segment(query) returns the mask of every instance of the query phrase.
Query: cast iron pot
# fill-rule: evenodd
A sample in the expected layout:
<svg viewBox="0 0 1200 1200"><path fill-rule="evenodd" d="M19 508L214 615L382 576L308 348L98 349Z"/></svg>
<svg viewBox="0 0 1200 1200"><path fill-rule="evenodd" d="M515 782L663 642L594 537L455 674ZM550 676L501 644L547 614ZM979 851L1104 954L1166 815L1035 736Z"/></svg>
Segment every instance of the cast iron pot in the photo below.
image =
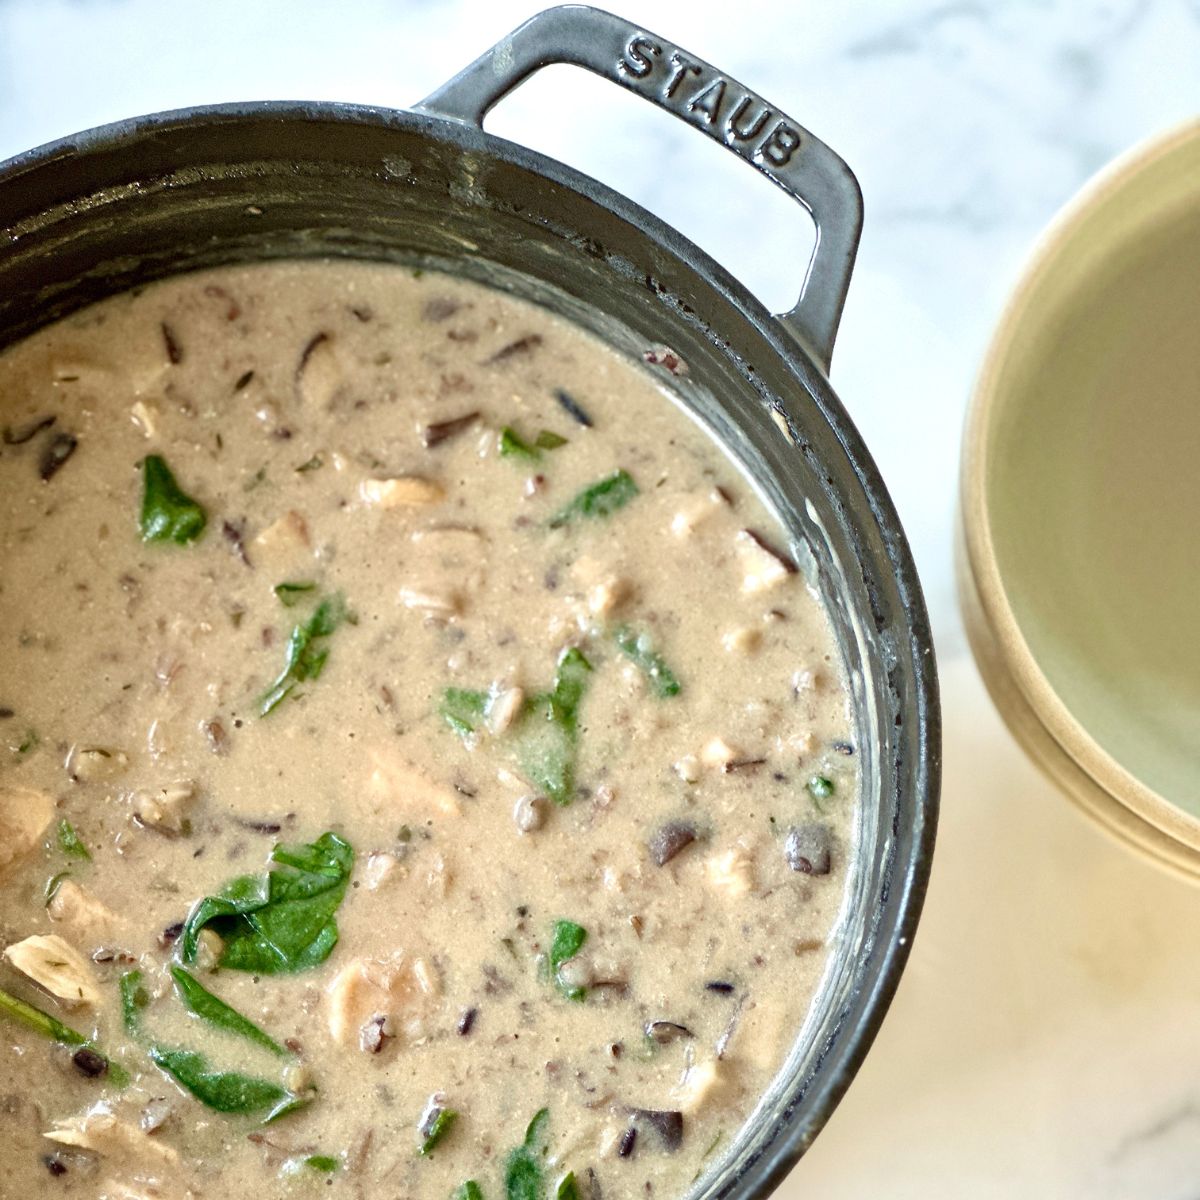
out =
<svg viewBox="0 0 1200 1200"><path fill-rule="evenodd" d="M0 346L90 302L179 271L271 258L328 256L397 261L453 271L546 304L635 358L652 345L667 345L689 365L688 375L669 380L683 402L719 439L781 517L796 558L829 607L854 693L862 783L857 838L845 905L824 982L781 1075L738 1140L697 1186L696 1197L765 1197L810 1144L844 1092L882 1021L907 957L926 886L935 830L940 758L939 718L931 636L911 554L878 471L825 377L861 228L861 200L855 177L827 146L741 85L656 35L599 10L569 5L536 16L412 110L393 111L334 104L274 103L218 106L139 118L79 134L0 165ZM555 161L482 132L483 117L496 102L541 66L562 61L590 69L668 110L727 146L810 210L819 232L796 307L776 317L695 246L624 197Z"/></svg>

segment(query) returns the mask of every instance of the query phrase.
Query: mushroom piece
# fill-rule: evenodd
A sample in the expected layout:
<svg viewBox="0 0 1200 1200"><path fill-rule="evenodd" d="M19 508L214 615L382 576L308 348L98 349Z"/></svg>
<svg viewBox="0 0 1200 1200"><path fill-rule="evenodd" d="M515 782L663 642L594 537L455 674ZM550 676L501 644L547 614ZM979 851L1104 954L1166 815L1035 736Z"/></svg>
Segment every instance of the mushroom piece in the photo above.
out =
<svg viewBox="0 0 1200 1200"><path fill-rule="evenodd" d="M46 793L32 788L0 786L0 880L9 867L36 847L53 818L55 801Z"/></svg>
<svg viewBox="0 0 1200 1200"><path fill-rule="evenodd" d="M3 955L12 966L68 1005L84 1005L98 1007L103 1001L92 967L86 958L59 935L34 935L5 948Z"/></svg>
<svg viewBox="0 0 1200 1200"><path fill-rule="evenodd" d="M415 476L406 476L386 479L367 479L362 481L359 488L361 498L367 504L384 509L427 506L440 502L445 496L445 489L438 482Z"/></svg>
<svg viewBox="0 0 1200 1200"><path fill-rule="evenodd" d="M170 836L178 836L188 828L187 813L196 797L196 785L191 781L179 781L154 789L146 789L135 792L130 796L135 821L139 824Z"/></svg>
<svg viewBox="0 0 1200 1200"><path fill-rule="evenodd" d="M677 1150L683 1142L683 1113L678 1110L651 1110L634 1108L629 1111L635 1125L646 1125L654 1131L664 1149L670 1152Z"/></svg>
<svg viewBox="0 0 1200 1200"><path fill-rule="evenodd" d="M697 839L697 831L695 826L689 822L681 821L670 821L661 826L649 840L648 846L652 859L660 867L668 863Z"/></svg>
<svg viewBox="0 0 1200 1200"><path fill-rule="evenodd" d="M831 868L831 840L829 828L823 824L814 822L790 828L784 841L784 852L787 863L792 870L811 875L827 875Z"/></svg>

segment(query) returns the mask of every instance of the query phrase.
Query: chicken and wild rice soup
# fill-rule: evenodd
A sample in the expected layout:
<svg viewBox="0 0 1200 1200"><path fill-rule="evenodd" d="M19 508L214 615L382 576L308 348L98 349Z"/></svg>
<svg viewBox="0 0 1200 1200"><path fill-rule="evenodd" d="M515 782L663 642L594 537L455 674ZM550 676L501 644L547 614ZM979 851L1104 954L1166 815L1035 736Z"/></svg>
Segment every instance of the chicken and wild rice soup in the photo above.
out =
<svg viewBox="0 0 1200 1200"><path fill-rule="evenodd" d="M732 463L668 395L685 364L661 345L635 365L546 311L482 286L399 266L294 261L181 276L85 309L0 354L0 1195L138 1200L237 1196L561 1200L681 1195L729 1147L793 1045L822 970L844 892L858 782L847 689L827 614L788 554L783 532Z"/></svg>

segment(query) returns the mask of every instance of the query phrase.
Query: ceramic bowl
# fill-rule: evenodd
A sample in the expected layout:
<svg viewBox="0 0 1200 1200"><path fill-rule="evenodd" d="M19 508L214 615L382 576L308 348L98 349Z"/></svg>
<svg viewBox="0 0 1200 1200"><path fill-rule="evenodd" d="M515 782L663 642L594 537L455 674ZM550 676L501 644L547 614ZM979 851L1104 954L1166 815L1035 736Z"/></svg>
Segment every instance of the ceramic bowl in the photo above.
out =
<svg viewBox="0 0 1200 1200"><path fill-rule="evenodd" d="M1177 873L1200 881L1200 604L1200 129L1199 120L1143 145L1097 176L1057 218L1041 241L999 325L977 382L965 433L960 496L959 585L968 634L987 687L1014 733L1032 756L1096 822L1131 847Z"/></svg>

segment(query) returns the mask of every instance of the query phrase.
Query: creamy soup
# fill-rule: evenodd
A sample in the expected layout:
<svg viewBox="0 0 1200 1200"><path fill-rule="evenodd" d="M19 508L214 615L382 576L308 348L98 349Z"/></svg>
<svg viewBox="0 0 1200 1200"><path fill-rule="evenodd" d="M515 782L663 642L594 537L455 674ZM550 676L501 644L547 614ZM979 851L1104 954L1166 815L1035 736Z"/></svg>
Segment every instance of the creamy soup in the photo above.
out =
<svg viewBox="0 0 1200 1200"><path fill-rule="evenodd" d="M0 354L0 1195L122 1199L306 1195L522 1200L681 1195L732 1143L794 1043L822 971L844 890L858 784L847 689L827 616L753 488L668 392L686 365L661 346L633 364L544 310L474 284L393 266L301 262L181 276L89 308Z"/></svg>

